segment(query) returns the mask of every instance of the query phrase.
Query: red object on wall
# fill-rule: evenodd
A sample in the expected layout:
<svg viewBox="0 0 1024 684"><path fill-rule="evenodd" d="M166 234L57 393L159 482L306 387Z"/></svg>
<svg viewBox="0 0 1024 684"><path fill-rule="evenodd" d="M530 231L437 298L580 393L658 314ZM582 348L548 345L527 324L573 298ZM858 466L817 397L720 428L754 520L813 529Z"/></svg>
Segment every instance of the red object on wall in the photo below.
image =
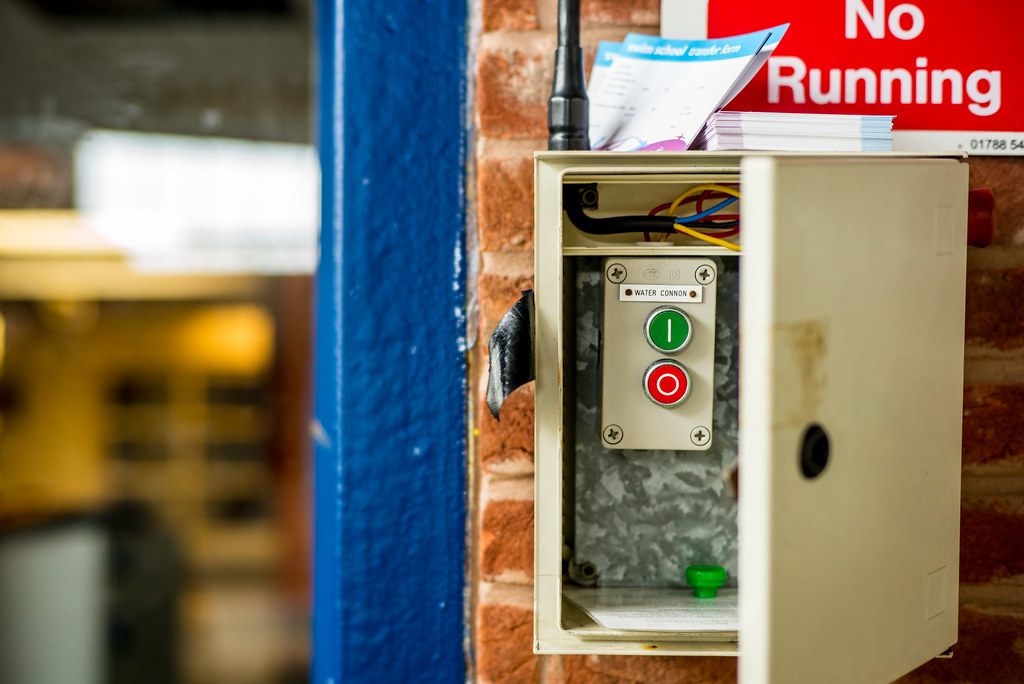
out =
<svg viewBox="0 0 1024 684"><path fill-rule="evenodd" d="M727 107L734 110L895 115L894 130L994 132L1007 135L962 137L964 151L988 154L1024 154L1024 57L1019 47L1024 17L1024 5L996 0L978 0L967 5L943 0L833 0L819 4L787 0L767 3L761 0L710 0L708 30L709 37L734 35L788 22L790 26L770 60L753 81Z"/></svg>
<svg viewBox="0 0 1024 684"><path fill-rule="evenodd" d="M977 188L969 190L968 197L968 245L978 247L986 247L990 245L994 237L995 225L995 202L993 192L988 188Z"/></svg>

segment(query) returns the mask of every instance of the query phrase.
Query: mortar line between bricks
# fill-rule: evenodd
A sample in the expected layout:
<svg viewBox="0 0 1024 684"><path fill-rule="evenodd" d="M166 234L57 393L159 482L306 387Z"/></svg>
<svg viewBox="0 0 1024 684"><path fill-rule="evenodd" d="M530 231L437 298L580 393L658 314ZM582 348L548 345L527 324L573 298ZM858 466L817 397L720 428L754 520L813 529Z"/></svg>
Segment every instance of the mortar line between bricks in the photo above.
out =
<svg viewBox="0 0 1024 684"><path fill-rule="evenodd" d="M501 49L514 49L528 51L552 51L557 41L556 31L557 24L549 29L507 29L488 31L481 35L481 47L488 50ZM582 22L581 42L584 49L594 49L600 41L621 42L629 32L654 33L654 27L640 27L624 24L606 24L594 22Z"/></svg>
<svg viewBox="0 0 1024 684"><path fill-rule="evenodd" d="M529 279L534 277L534 259L532 251L520 251L505 250L494 252L482 252L481 275L494 276L508 278L518 278Z"/></svg>
<svg viewBox="0 0 1024 684"><path fill-rule="evenodd" d="M533 588L529 585L515 584L498 581L480 580L479 585L479 605L502 603L507 603L533 609Z"/></svg>
<svg viewBox="0 0 1024 684"><path fill-rule="evenodd" d="M493 482L498 482L520 480L534 480L534 472L525 473L527 472L506 473L498 472L490 472L485 469L483 471L483 476Z"/></svg>
<svg viewBox="0 0 1024 684"><path fill-rule="evenodd" d="M1018 268L1024 260L1024 248L1011 246L996 245L980 249L968 249L967 258L968 269L991 269Z"/></svg>
<svg viewBox="0 0 1024 684"><path fill-rule="evenodd" d="M541 31L557 31L557 23L558 5L557 0L537 0L536 6L537 8L537 15L539 27Z"/></svg>
<svg viewBox="0 0 1024 684"><path fill-rule="evenodd" d="M959 589L959 604L985 609L1005 609L1011 612L1024 611L1024 584L1003 583L987 583L983 584L961 583Z"/></svg>
<svg viewBox="0 0 1024 684"><path fill-rule="evenodd" d="M1024 383L1024 350L1007 353L997 354L979 351L975 352L969 350L965 357L964 378L964 383Z"/></svg>
<svg viewBox="0 0 1024 684"><path fill-rule="evenodd" d="M965 471L962 476L961 491L961 496L992 496L1015 497L1024 496L1024 474L1000 472L984 473Z"/></svg>
<svg viewBox="0 0 1024 684"><path fill-rule="evenodd" d="M531 52L552 52L556 42L554 31L525 30L510 30L490 31L482 34L480 38L481 51L506 50L510 49Z"/></svg>
<svg viewBox="0 0 1024 684"><path fill-rule="evenodd" d="M477 157L482 160L499 159L521 159L525 157L532 160L534 151L546 149L547 142L546 138L519 138L507 139L486 137L480 136L477 142Z"/></svg>

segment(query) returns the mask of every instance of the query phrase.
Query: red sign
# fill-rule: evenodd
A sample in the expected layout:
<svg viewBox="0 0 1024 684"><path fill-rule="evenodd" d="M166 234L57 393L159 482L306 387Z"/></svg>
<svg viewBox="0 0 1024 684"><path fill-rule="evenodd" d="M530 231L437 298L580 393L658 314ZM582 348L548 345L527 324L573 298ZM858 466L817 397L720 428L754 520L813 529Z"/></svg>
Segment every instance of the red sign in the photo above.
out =
<svg viewBox="0 0 1024 684"><path fill-rule="evenodd" d="M940 0L830 0L814 3L792 0L710 0L708 23L708 37L735 35L789 22L788 30L761 73L728 105L729 110L804 112L894 115L894 146L898 149L958 149L976 154L1024 154L1024 56L1019 35L1024 28L1024 4L1005 0L979 0L966 4Z"/></svg>

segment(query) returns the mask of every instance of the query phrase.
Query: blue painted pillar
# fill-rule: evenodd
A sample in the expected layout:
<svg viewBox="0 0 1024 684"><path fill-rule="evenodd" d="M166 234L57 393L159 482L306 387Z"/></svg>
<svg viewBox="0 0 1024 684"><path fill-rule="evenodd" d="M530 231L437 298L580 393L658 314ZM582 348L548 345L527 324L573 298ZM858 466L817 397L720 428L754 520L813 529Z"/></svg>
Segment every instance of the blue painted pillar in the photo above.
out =
<svg viewBox="0 0 1024 684"><path fill-rule="evenodd" d="M466 673L463 646L463 597L465 558L465 392L463 284L465 121L465 4L448 0L338 2L322 0L318 10L318 140L323 177L323 205L319 270L317 275L315 517L313 681L317 683L462 682Z"/></svg>

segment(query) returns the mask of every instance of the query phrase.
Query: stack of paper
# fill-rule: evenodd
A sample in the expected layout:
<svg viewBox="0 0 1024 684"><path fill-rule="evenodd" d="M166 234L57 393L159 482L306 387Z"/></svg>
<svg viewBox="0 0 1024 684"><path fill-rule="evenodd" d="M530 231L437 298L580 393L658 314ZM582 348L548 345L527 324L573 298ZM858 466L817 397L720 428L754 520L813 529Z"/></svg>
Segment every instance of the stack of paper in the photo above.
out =
<svg viewBox="0 0 1024 684"><path fill-rule="evenodd" d="M623 43L601 42L587 89L590 103L590 140L593 149L614 150L686 150L710 115L722 108L746 85L766 61L786 30L789 24L758 32L725 38L702 40L672 40L631 33Z"/></svg>
<svg viewBox="0 0 1024 684"><path fill-rule="evenodd" d="M834 114L810 114L718 111L710 116L704 128L692 142L688 149L723 150L781 150L804 151L891 151L893 116L844 115Z"/></svg>
<svg viewBox="0 0 1024 684"><path fill-rule="evenodd" d="M636 631L706 632L739 631L738 597L737 588L720 588L715 599L696 598L692 590L684 587L573 587L565 586L562 594L600 626L610 629Z"/></svg>

